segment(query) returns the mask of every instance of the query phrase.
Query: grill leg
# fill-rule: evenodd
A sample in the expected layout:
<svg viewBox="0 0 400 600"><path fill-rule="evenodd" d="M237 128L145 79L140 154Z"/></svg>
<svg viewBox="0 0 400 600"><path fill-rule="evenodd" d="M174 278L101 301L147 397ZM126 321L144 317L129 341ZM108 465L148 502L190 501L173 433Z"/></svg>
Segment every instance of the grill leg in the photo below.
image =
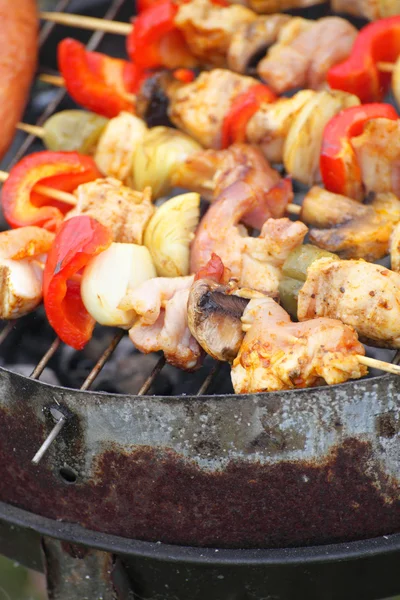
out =
<svg viewBox="0 0 400 600"><path fill-rule="evenodd" d="M43 544L49 600L132 600L134 596L122 565L117 558L115 565L112 554L62 542L58 540L47 537L43 539Z"/></svg>

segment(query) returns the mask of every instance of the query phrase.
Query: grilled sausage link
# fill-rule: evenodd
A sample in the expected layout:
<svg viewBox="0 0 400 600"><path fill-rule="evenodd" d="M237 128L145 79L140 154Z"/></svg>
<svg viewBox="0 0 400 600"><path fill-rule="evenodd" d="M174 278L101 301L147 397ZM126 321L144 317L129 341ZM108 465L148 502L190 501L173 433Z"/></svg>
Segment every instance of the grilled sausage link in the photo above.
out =
<svg viewBox="0 0 400 600"><path fill-rule="evenodd" d="M23 113L28 96L29 88L35 71L37 54L38 15L35 0L19 0L15 2L8 0L0 0L0 121L1 125L0 146L0 159L4 156L15 134L15 128Z"/></svg>

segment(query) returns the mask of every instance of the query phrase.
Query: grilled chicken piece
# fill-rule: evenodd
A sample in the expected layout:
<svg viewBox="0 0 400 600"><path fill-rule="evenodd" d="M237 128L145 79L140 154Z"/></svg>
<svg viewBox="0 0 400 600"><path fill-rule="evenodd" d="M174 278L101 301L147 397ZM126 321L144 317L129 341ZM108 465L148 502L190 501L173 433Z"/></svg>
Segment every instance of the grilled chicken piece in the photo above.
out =
<svg viewBox="0 0 400 600"><path fill-rule="evenodd" d="M136 148L143 140L147 130L146 124L139 118L129 113L123 112L121 114L110 120L101 136L96 149L94 159L99 169L104 175L115 178L130 186L132 182L132 163Z"/></svg>
<svg viewBox="0 0 400 600"><path fill-rule="evenodd" d="M361 176L364 187L367 194L371 192L379 193L384 192L391 192L400 197L400 120L395 121L388 119L380 118L368 121L362 134L351 139L351 143L356 154L357 159L361 172Z"/></svg>
<svg viewBox="0 0 400 600"><path fill-rule="evenodd" d="M0 233L0 319L13 319L21 317L29 313L39 305L42 299L42 292L43 270L41 263L51 247L55 235L41 228L33 226L28 226Z"/></svg>
<svg viewBox="0 0 400 600"><path fill-rule="evenodd" d="M77 197L77 206L66 214L66 218L85 214L96 219L111 230L114 242L142 244L144 232L148 222L155 211L154 207L151 203L151 189L147 188L142 192L135 191L123 185L120 181L110 178L106 178L80 185L74 193Z"/></svg>
<svg viewBox="0 0 400 600"><path fill-rule="evenodd" d="M283 160L283 151L286 138L297 115L306 104L314 97L315 93L311 90L302 90L290 98L281 98L272 104L263 103L259 109L248 122L246 132L247 143L259 146L266 158L273 163L281 163Z"/></svg>
<svg viewBox="0 0 400 600"><path fill-rule="evenodd" d="M265 57L259 64L257 70L260 76L275 92L279 94L297 87L304 87L318 90L325 85L326 75L330 67L345 60L349 55L358 32L347 20L336 17L328 17L313 21L298 18L293 19L281 29L277 43L272 46Z"/></svg>
<svg viewBox="0 0 400 600"><path fill-rule="evenodd" d="M233 386L236 393L252 393L309 387L323 383L334 384L361 377L367 373L367 369L358 362L357 354L364 355L365 351L354 330L337 320L324 318L310 320L304 323L292 323L286 311L270 298L251 300L244 312L242 319L243 327L247 332L233 365L231 374Z"/></svg>
<svg viewBox="0 0 400 600"><path fill-rule="evenodd" d="M331 4L333 12L340 12L347 13L367 19L372 20L382 19L383 18L400 14L400 0L353 0L349 2L349 0L332 0Z"/></svg>
<svg viewBox="0 0 400 600"><path fill-rule="evenodd" d="M213 253L217 254L239 282L240 287L246 286L269 293L277 292L281 273L280 268L291 250L301 243L307 232L307 228L302 222L293 222L288 219L268 219L264 224L259 238L248 237L245 228L237 224L261 204L250 184L238 181L227 188L205 214L197 230L191 251L191 271L196 272L206 264Z"/></svg>
<svg viewBox="0 0 400 600"><path fill-rule="evenodd" d="M379 265L359 260L333 260L329 258L322 258L312 263L307 272L307 279L298 296L298 319L303 320L318 317L329 317L338 319L355 328L361 340L371 345L388 348L400 348L400 275Z"/></svg>
<svg viewBox="0 0 400 600"><path fill-rule="evenodd" d="M292 9L304 8L325 2L325 0L247 0L246 3L250 8L256 12L263 14L280 12Z"/></svg>
<svg viewBox="0 0 400 600"><path fill-rule="evenodd" d="M305 197L302 205L301 220L311 227L309 234L311 242L321 248L338 254L342 258L363 258L370 261L378 260L389 253L389 241L394 227L400 220L400 200L392 194L380 194L375 197L371 204L364 205L344 196L338 195L314 186Z"/></svg>
<svg viewBox="0 0 400 600"><path fill-rule="evenodd" d="M400 272L400 222L394 228L391 236L390 243L391 268L393 271Z"/></svg>
<svg viewBox="0 0 400 600"><path fill-rule="evenodd" d="M263 15L258 17L254 20L243 24L236 28L231 37L228 52L227 59L228 69L244 74L254 59L259 56L262 51L265 53L266 49L277 41L279 33L282 27L292 19L289 15L277 14L272 15Z"/></svg>
<svg viewBox="0 0 400 600"><path fill-rule="evenodd" d="M224 69L214 69L209 72L202 72L195 81L178 89L172 98L169 111L170 118L177 127L187 133L205 147L212 148L219 148L221 144L221 131L224 118L236 96L245 91L250 87L258 83L254 78L243 76Z"/></svg>
<svg viewBox="0 0 400 600"><path fill-rule="evenodd" d="M287 172L296 179L306 185L311 185L320 181L320 170L319 166L323 134L325 127L332 117L343 109L360 104L358 97L348 93L334 90L316 92L312 98L303 106L294 118L284 144L283 157L283 162Z"/></svg>
<svg viewBox="0 0 400 600"><path fill-rule="evenodd" d="M237 29L243 25L253 22L256 18L256 14L247 8L238 4L233 4L226 7L218 6L209 0L192 0L191 2L181 4L175 17L175 24L183 34L188 47L194 56L204 63L222 67L227 65L227 54L232 36Z"/></svg>
<svg viewBox="0 0 400 600"><path fill-rule="evenodd" d="M166 359L170 364L185 370L192 371L199 367L202 361L203 353L200 347L189 331L187 316L187 306L190 286L192 285L194 276L167 278L155 278L147 281L135 289L129 291L119 307L123 310L132 310L136 312L136 319L129 333L130 339L139 350L145 353L163 350Z"/></svg>
<svg viewBox="0 0 400 600"><path fill-rule="evenodd" d="M287 205L293 198L292 186L288 180L281 180L278 172L271 168L259 150L247 144L235 144L224 150L205 150L192 155L176 169L173 178L173 185L196 191L211 202L217 199L224 190L237 181L243 181L251 187L259 199L257 206L254 210L246 214L242 221L247 225L259 229L268 217L278 218L283 216Z"/></svg>

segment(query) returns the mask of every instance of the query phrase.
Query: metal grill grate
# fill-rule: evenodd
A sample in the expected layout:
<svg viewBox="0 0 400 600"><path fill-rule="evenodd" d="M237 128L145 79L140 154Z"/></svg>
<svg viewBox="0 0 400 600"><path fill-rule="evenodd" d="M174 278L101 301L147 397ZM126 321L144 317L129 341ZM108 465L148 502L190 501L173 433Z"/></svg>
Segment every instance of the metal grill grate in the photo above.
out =
<svg viewBox="0 0 400 600"><path fill-rule="evenodd" d="M124 336L124 332L120 331L114 337L101 355L79 389L88 391L106 363L113 353ZM18 133L22 140L16 150L12 149L12 154L4 164L4 168L8 170L25 155L33 151L33 146L36 141L35 135L30 134ZM39 379L45 369L62 344L59 338L56 338L34 368L30 376L34 379ZM36 120L36 125L40 126L59 108L66 95L64 88L56 91L54 97ZM165 364L165 358L161 357L136 394L140 396L148 393L152 385L161 372ZM123 7L127 9L133 5L132 0L113 0L103 16L105 19L114 20ZM44 23L41 29L39 40L41 51L51 35L55 34L55 29L61 27L53 23ZM210 387L220 369L220 365L215 365L207 375L198 390L197 395L205 394ZM86 45L88 49L93 51L98 49L105 36L112 35L99 32L95 32L90 37ZM17 321L8 322L0 333L0 346L11 333L23 323L24 319ZM74 0L62 0L54 7L54 11L63 12L72 6ZM40 66L39 73L56 74L52 70ZM111 39L115 39L117 44L122 39L117 36L112 36Z"/></svg>
<svg viewBox="0 0 400 600"><path fill-rule="evenodd" d="M114 337L98 359L96 363L80 387L81 390L89 390L92 385L124 336L124 332L120 331ZM20 143L13 147L4 163L4 168L8 170L25 155L33 151L36 140L35 135L18 132L16 139L22 139ZM35 120L35 125L42 126L49 116L55 112L66 99L67 94L64 89L55 90L51 100ZM30 375L32 379L39 379L47 365L60 348L62 344L60 340L56 338L41 358ZM124 11L129 15L132 5L132 0L113 0L104 11L103 18L113 20L117 17L120 21L120 12ZM107 42L117 46L121 44L121 37L101 32L93 32L85 43L89 50L99 50L102 43L107 35ZM165 364L165 359L161 357L135 395L146 395L161 372ZM204 379L196 391L197 395L203 395L208 391L220 372L222 364L214 364L210 371L205 373ZM49 22L42 25L39 39L40 47L42 51L51 36L61 31L61 26ZM8 322L0 333L0 346L10 334L25 321L23 320ZM54 8L55 11L62 12L72 10L73 0L60 0ZM58 74L55 70L41 65L39 72L53 75ZM397 365L400 361L400 351L392 359ZM83 34L76 32L77 36ZM386 354L385 359L390 358Z"/></svg>

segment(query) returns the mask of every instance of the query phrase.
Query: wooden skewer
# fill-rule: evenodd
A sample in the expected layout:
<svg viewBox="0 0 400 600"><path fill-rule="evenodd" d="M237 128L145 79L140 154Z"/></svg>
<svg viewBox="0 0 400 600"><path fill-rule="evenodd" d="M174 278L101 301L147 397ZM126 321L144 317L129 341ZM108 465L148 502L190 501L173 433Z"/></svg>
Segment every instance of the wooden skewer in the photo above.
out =
<svg viewBox="0 0 400 600"><path fill-rule="evenodd" d="M131 33L134 27L133 25L129 23L119 22L73 14L68 13L50 12L44 11L40 13L40 19L63 25L76 27L93 31L93 30L108 33L127 36Z"/></svg>
<svg viewBox="0 0 400 600"><path fill-rule="evenodd" d="M396 375L400 375L400 366L390 363L376 359L361 355L356 355L360 363L368 367L374 368L380 370Z"/></svg>
<svg viewBox="0 0 400 600"><path fill-rule="evenodd" d="M72 194L46 186L41 185L37 185L36 185L33 190L48 197L52 199L57 200L74 206L78 203L76 197ZM0 182L5 182L9 176L7 172L3 171L0 171Z"/></svg>
<svg viewBox="0 0 400 600"><path fill-rule="evenodd" d="M379 71L391 73L394 69L395 67L395 63L385 62L378 62L377 66Z"/></svg>

